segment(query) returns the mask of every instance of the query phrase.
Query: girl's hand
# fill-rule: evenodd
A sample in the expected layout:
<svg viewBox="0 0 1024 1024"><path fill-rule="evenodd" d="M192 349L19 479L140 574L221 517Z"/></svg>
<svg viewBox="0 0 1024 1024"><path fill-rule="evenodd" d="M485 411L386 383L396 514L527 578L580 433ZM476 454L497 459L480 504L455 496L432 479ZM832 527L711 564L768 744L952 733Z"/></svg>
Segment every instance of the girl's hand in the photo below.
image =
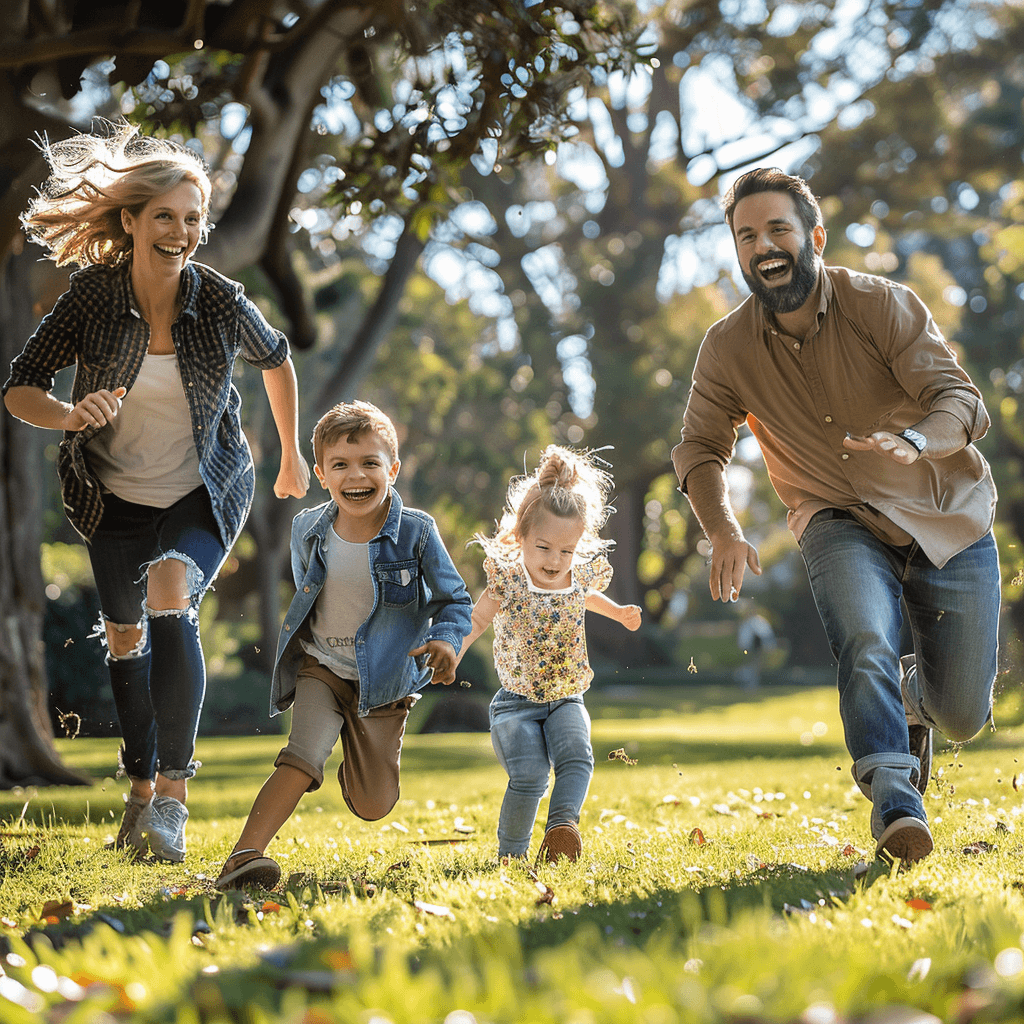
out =
<svg viewBox="0 0 1024 1024"><path fill-rule="evenodd" d="M638 629L641 623L642 613L642 609L636 605L623 606L620 623L633 632Z"/></svg>
<svg viewBox="0 0 1024 1024"><path fill-rule="evenodd" d="M281 461L279 473L274 485L274 492L275 496L282 499L289 496L302 499L308 491L310 472L308 464L296 446L292 451L283 451Z"/></svg>
<svg viewBox="0 0 1024 1024"><path fill-rule="evenodd" d="M114 420L118 414L124 397L127 393L127 388L119 387L112 392L104 389L88 394L69 410L61 424L61 429L69 431L79 431L89 427L102 427Z"/></svg>
<svg viewBox="0 0 1024 1024"><path fill-rule="evenodd" d="M438 640L432 640L409 652L410 656L426 655L426 667L432 670L433 674L431 680L432 684L450 685L455 681L458 658L454 647L446 641Z"/></svg>

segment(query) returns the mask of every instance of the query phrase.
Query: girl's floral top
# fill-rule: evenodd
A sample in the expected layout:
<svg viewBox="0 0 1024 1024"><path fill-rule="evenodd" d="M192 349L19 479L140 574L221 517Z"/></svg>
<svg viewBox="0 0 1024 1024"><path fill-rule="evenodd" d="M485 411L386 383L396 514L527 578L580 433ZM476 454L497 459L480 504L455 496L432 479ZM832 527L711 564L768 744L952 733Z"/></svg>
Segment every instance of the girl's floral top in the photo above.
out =
<svg viewBox="0 0 1024 1024"><path fill-rule="evenodd" d="M484 562L488 593L501 604L493 620L494 636L493 655L498 676L503 688L537 702L547 702L581 694L589 687L593 674L588 661L584 628L585 604L588 590L604 591L611 582L612 569L604 556L600 555L589 562L573 568L571 587L561 590L543 590L533 585L522 562L504 563L489 557Z"/></svg>

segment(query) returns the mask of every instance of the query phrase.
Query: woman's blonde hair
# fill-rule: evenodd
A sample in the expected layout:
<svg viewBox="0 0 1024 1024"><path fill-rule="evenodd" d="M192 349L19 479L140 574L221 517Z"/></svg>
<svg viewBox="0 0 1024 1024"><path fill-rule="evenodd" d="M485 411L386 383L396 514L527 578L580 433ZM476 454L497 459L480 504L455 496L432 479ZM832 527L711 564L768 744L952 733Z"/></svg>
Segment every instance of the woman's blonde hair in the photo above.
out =
<svg viewBox="0 0 1024 1024"><path fill-rule="evenodd" d="M504 512L492 537L476 534L473 539L481 545L487 555L503 562L514 561L520 553L523 540L543 511L561 518L577 518L583 523L583 531L576 552L580 560L587 560L611 547L613 542L601 538L600 533L611 511L607 499L612 487L612 476L597 465L598 460L592 452L576 450L552 444L543 451L537 470L530 475L515 477L510 481Z"/></svg>
<svg viewBox="0 0 1024 1024"><path fill-rule="evenodd" d="M20 219L28 238L50 250L50 257L60 266L68 264L117 266L131 257L133 241L123 228L121 210L136 216L149 201L170 191L183 181L190 181L198 187L202 196L203 222L201 240L205 241L207 233L206 217L211 199L211 183L204 159L187 147L168 140L140 134L136 125L110 123L108 134L81 134L53 143L44 138L39 144L51 172Z"/></svg>

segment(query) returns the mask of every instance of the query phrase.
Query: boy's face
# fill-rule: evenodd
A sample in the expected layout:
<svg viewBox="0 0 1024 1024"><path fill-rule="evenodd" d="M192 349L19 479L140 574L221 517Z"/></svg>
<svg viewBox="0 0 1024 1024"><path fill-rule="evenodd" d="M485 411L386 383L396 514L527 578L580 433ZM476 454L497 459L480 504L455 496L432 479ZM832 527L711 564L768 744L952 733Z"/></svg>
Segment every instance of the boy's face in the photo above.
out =
<svg viewBox="0 0 1024 1024"><path fill-rule="evenodd" d="M347 434L322 448L321 463L314 466L315 473L323 488L327 490L339 509L339 517L369 525L376 517L382 520L386 515L390 487L397 477L400 466L399 460L392 461L388 447L381 436L370 429L357 435Z"/></svg>

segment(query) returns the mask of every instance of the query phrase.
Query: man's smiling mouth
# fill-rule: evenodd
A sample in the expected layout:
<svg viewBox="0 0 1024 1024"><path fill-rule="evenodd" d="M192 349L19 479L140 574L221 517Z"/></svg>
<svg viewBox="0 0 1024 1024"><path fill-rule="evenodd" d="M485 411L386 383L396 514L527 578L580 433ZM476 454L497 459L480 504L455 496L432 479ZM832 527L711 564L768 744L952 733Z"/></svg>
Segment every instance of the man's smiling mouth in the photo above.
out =
<svg viewBox="0 0 1024 1024"><path fill-rule="evenodd" d="M756 269L765 280L769 281L783 276L790 270L790 261L785 259L777 258L770 258L758 263Z"/></svg>

